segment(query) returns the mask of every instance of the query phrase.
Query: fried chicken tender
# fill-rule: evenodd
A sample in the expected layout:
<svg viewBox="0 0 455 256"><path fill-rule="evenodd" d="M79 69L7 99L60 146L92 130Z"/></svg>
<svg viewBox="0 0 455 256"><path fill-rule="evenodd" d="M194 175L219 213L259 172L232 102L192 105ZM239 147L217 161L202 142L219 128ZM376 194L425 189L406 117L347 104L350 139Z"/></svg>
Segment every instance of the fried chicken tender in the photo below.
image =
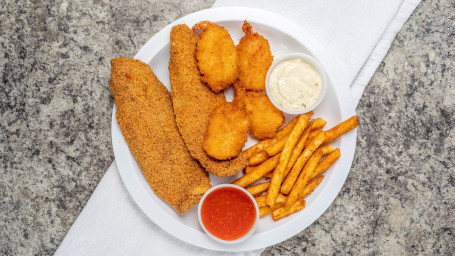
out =
<svg viewBox="0 0 455 256"><path fill-rule="evenodd" d="M285 119L283 112L276 108L267 96L262 94L259 92L247 92L245 99L246 110L250 121L250 128L251 134L255 137L259 139L264 139L271 138L275 137L276 132L279 127L284 123Z"/></svg>
<svg viewBox="0 0 455 256"><path fill-rule="evenodd" d="M249 121L243 100L245 92L245 88L236 88L236 96L233 102L227 102L217 107L213 112L210 117L208 125L207 132L203 147L208 155L220 160L229 159L236 156L241 152L244 145L248 138L247 134L249 129Z"/></svg>
<svg viewBox="0 0 455 256"><path fill-rule="evenodd" d="M202 81L206 83L213 91L217 93L225 89L235 82L238 76L239 71L238 64L238 58L235 45L227 30L223 27L208 21L201 21L193 26L193 30L201 29L203 32L200 33L197 43L196 57L199 70L202 75Z"/></svg>
<svg viewBox="0 0 455 256"><path fill-rule="evenodd" d="M263 36L253 32L252 27L246 20L241 28L245 34L240 40L236 48L239 56L239 69L240 67L239 79L243 86L248 90L260 91L265 89L265 81L267 72L273 62L273 58L268 41Z"/></svg>
<svg viewBox="0 0 455 256"><path fill-rule="evenodd" d="M179 132L174 116L170 94L163 84L161 83L147 64L131 58L121 57L112 60L110 87L114 95L114 99L117 106L116 117L125 139L131 151L138 163L146 179L156 194L175 208L179 213L183 213L199 202L204 193L211 187L208 175L195 159L189 153Z"/></svg>
<svg viewBox="0 0 455 256"><path fill-rule="evenodd" d="M203 84L198 70L195 56L197 36L187 25L176 25L171 29L170 40L170 55L169 70L171 86L171 93L176 121L181 134L192 156L197 159L206 171L218 176L225 176L237 174L247 165L247 155L243 152L233 159L221 161L208 156L203 148L203 146L210 116L217 107L226 102L223 93L216 94Z"/></svg>

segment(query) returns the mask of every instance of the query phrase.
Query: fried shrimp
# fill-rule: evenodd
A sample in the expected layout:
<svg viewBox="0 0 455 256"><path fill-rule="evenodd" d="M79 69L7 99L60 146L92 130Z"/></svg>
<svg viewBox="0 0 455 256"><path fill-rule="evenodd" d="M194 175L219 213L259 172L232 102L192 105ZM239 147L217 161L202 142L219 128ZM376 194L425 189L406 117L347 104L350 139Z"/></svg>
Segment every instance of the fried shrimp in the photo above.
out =
<svg viewBox="0 0 455 256"><path fill-rule="evenodd" d="M245 101L246 109L250 123L250 128L251 134L255 137L259 139L264 139L271 138L275 137L276 132L278 128L282 125L285 119L283 112L276 108L266 95L264 95L259 92L248 92L246 94Z"/></svg>
<svg viewBox="0 0 455 256"><path fill-rule="evenodd" d="M240 67L239 79L243 86L248 90L260 91L265 89L265 81L267 72L273 61L273 58L268 41L262 36L252 31L252 26L245 20L242 29L245 34L240 40L237 46L237 51L239 59L239 69Z"/></svg>
<svg viewBox="0 0 455 256"><path fill-rule="evenodd" d="M206 135L203 146L208 155L217 159L222 160L229 159L236 156L241 152L244 145L247 140L247 135L249 128L249 121L243 100L245 92L245 88L239 88L235 87L236 96L233 102L226 102L215 109L211 115L209 121Z"/></svg>
<svg viewBox="0 0 455 256"><path fill-rule="evenodd" d="M201 21L193 26L193 30L201 29L203 32L200 33L197 43L196 57L199 70L202 75L202 81L208 85L213 91L217 93L225 89L235 82L238 76L239 71L238 64L238 58L235 45L227 30L224 28L218 25L208 21Z"/></svg>

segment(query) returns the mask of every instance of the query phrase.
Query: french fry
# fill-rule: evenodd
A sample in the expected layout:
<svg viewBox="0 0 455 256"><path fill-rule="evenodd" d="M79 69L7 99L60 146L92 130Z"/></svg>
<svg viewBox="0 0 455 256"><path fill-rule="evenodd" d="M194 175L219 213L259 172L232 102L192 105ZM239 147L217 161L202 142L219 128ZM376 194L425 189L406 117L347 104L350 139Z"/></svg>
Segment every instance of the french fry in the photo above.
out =
<svg viewBox="0 0 455 256"><path fill-rule="evenodd" d="M268 156L273 156L282 151L283 148L288 138L287 136L283 136L275 143L266 148L265 149L264 151L266 152Z"/></svg>
<svg viewBox="0 0 455 256"><path fill-rule="evenodd" d="M256 166L254 165L258 165L270 158L268 154L264 151L262 151L252 156L251 157L249 160L249 165Z"/></svg>
<svg viewBox="0 0 455 256"><path fill-rule="evenodd" d="M289 135L297 122L297 119L295 118L289 122L285 125L282 129L278 130L275 137L277 138L281 138L283 136Z"/></svg>
<svg viewBox="0 0 455 256"><path fill-rule="evenodd" d="M302 134L298 142L294 148L287 165L284 173L283 178L287 178L286 177L298 158L302 152L306 143L308 136L310 132L310 127L307 126L307 128L305 130Z"/></svg>
<svg viewBox="0 0 455 256"><path fill-rule="evenodd" d="M283 207L281 207L277 209L272 212L272 217L274 221L276 221L280 219L288 216L305 208L305 204L306 204L305 200L303 198L299 198L301 199L296 200L294 204L290 207L289 208Z"/></svg>
<svg viewBox="0 0 455 256"><path fill-rule="evenodd" d="M280 158L277 165L275 169L271 180L271 184L267 193L266 202L267 206L274 206L275 202L281 184L283 179L283 175L293 149L306 126L309 120L313 114L313 111L297 116L297 122L289 136L283 149L280 154Z"/></svg>
<svg viewBox="0 0 455 256"><path fill-rule="evenodd" d="M273 175L273 172L268 172L270 173L267 173L262 177L267 178L271 179Z"/></svg>
<svg viewBox="0 0 455 256"><path fill-rule="evenodd" d="M260 165L254 169L254 171L239 178L232 183L233 184L243 187L245 187L251 184L259 179L265 174L273 170L276 166L281 154L277 154Z"/></svg>
<svg viewBox="0 0 455 256"><path fill-rule="evenodd" d="M335 150L331 144L325 144L327 145L323 145L318 148L321 150L323 156L327 155L331 153Z"/></svg>
<svg viewBox="0 0 455 256"><path fill-rule="evenodd" d="M259 208L260 217L262 217L269 214L275 210L284 206L284 203L275 203L275 205L273 207L265 206Z"/></svg>
<svg viewBox="0 0 455 256"><path fill-rule="evenodd" d="M332 152L324 159L318 164L315 170L312 175L311 175L309 180L311 180L321 174L330 167L333 163L339 159L340 155L340 150L337 148Z"/></svg>
<svg viewBox="0 0 455 256"><path fill-rule="evenodd" d="M313 192L315 188L319 185L324 177L325 176L321 175L307 184L304 189L299 195L299 198L304 198Z"/></svg>
<svg viewBox="0 0 455 256"><path fill-rule="evenodd" d="M247 158L249 158L258 153L262 151L266 148L275 143L282 137L284 136L288 136L297 122L297 121L296 117L294 119L287 123L284 127L277 131L275 138L271 139L262 140L262 141L252 146L246 150L245 149L245 154Z"/></svg>
<svg viewBox="0 0 455 256"><path fill-rule="evenodd" d="M303 190L307 184L309 180L309 178L315 169L318 164L320 159L322 158L322 154L321 150L316 150L305 165L305 166L299 175L287 198L285 205L286 208L290 208L295 202L299 197L300 194Z"/></svg>
<svg viewBox="0 0 455 256"><path fill-rule="evenodd" d="M312 131L311 131L308 138L308 142L310 141L316 136L320 133L324 131L318 130L314 130Z"/></svg>
<svg viewBox="0 0 455 256"><path fill-rule="evenodd" d="M259 167L257 166L246 166L244 172L246 174L253 172L255 168ZM266 178L271 178L273 174L273 171L271 171L265 174L264 175L263 177Z"/></svg>
<svg viewBox="0 0 455 256"><path fill-rule="evenodd" d="M266 195L262 195L262 196L255 197L255 200L258 206L258 207L262 207L266 206L265 201Z"/></svg>
<svg viewBox="0 0 455 256"><path fill-rule="evenodd" d="M314 119L311 127L311 130L314 130L321 129L326 125L327 121L325 121L325 120L321 118L316 118L318 119Z"/></svg>
<svg viewBox="0 0 455 256"><path fill-rule="evenodd" d="M324 142L325 143L327 143L333 140L355 128L359 125L359 120L358 122L357 116L352 116L352 117L346 120L332 128L326 131L326 138Z"/></svg>
<svg viewBox="0 0 455 256"><path fill-rule="evenodd" d="M265 191L269 188L270 184L270 182L264 182L246 188L246 189L250 194L254 196L255 195L259 194Z"/></svg>
<svg viewBox="0 0 455 256"><path fill-rule="evenodd" d="M305 165L308 160L316 150L323 142L325 139L325 133L321 132L311 141L309 143L297 160L281 186L281 193L286 194L288 194L291 190L298 176L302 169Z"/></svg>
<svg viewBox="0 0 455 256"><path fill-rule="evenodd" d="M253 166L247 165L249 166L246 166L244 170L244 174L248 174L254 171L255 168L257 168L257 166Z"/></svg>
<svg viewBox="0 0 455 256"><path fill-rule="evenodd" d="M261 196L255 197L256 203L257 201L258 207L260 207L267 206L265 202L266 196L267 195L263 195ZM286 202L287 198L287 197L280 193L277 196L276 202L274 203L280 203L284 204Z"/></svg>

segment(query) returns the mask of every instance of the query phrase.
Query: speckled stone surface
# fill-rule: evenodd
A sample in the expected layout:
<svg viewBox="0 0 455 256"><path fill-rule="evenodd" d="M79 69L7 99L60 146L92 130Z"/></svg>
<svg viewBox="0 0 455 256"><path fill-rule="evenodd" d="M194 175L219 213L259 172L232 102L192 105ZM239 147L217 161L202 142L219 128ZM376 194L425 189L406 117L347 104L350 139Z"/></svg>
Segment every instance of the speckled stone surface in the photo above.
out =
<svg viewBox="0 0 455 256"><path fill-rule="evenodd" d="M87 2L65 1L8 1L0 3L0 174L0 255L48 255L53 253L80 212L113 159L110 132L110 125L113 100L108 85L110 68L109 60L117 56L133 56L151 36L172 21L191 12L210 7L213 1L158 1L154 2L132 1L121 3L103 0ZM446 255L455 254L455 117L455 70L453 65L455 52L455 2L451 0L422 2L398 35L385 59L368 85L357 109L361 125L359 129L357 151L351 172L340 194L332 205L316 222L293 238L266 249L264 255L374 254L390 255L435 254Z"/></svg>

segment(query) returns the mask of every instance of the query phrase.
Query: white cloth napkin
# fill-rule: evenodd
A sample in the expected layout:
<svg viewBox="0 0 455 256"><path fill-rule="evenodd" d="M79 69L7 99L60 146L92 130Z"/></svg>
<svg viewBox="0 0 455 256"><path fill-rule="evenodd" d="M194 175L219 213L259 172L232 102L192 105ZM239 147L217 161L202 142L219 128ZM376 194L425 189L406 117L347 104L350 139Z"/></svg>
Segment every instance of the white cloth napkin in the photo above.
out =
<svg viewBox="0 0 455 256"><path fill-rule="evenodd" d="M258 0L243 1L239 0L218 0L212 7L231 6L248 6L268 10L289 18L299 24L312 34L327 48L344 72L351 86L351 91L356 104L360 99L365 87L387 52L395 36L421 0L386 0L382 1L364 0L333 1L327 0L286 1ZM135 204L122 183L115 161L109 168L81 213L57 250L55 255L227 255L231 253L216 252L199 248L181 241L171 236L148 219ZM257 250L248 252L236 253L236 255L259 255L263 250Z"/></svg>

